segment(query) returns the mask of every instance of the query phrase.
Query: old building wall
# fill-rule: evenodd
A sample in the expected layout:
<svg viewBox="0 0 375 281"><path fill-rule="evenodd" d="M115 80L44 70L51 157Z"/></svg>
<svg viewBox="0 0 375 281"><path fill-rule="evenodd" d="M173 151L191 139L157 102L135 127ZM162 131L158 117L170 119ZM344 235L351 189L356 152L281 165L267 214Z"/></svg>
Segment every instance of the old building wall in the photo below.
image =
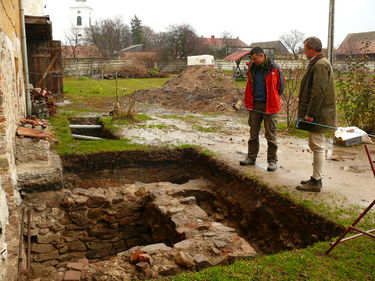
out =
<svg viewBox="0 0 375 281"><path fill-rule="evenodd" d="M14 255L9 249L9 245L7 237L7 229L14 224L18 224L17 221L9 223L9 217L12 217L12 207L19 203L19 196L14 187L17 181L15 161L15 138L17 125L21 117L25 117L25 96L22 54L21 43L21 26L18 0L2 0L0 3L0 280L10 280L5 277L9 262L10 256Z"/></svg>
<svg viewBox="0 0 375 281"><path fill-rule="evenodd" d="M44 15L43 6L43 0L22 0L23 2L23 6L25 15L42 16Z"/></svg>

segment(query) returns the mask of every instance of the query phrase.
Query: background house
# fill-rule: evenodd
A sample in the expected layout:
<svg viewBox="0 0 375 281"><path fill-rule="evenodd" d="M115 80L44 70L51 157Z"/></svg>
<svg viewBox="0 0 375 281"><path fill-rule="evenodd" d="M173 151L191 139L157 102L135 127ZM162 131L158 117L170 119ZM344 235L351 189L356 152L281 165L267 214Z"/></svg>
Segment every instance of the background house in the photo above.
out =
<svg viewBox="0 0 375 281"><path fill-rule="evenodd" d="M338 59L344 59L350 55L356 56L366 54L371 61L375 61L375 31L370 32L354 33L349 33L344 40L340 45L337 50L336 55Z"/></svg>
<svg viewBox="0 0 375 281"><path fill-rule="evenodd" d="M278 56L286 56L290 55L289 51L287 49L284 45L280 40L275 40L277 41L256 42L250 44L250 46L251 48L256 47L260 47L265 50L266 54L270 55L271 57Z"/></svg>
<svg viewBox="0 0 375 281"><path fill-rule="evenodd" d="M224 57L238 50L249 50L249 46L238 38L238 37L234 39L232 38L216 38L213 35L209 38L200 37L199 40L203 46L214 51L223 50Z"/></svg>

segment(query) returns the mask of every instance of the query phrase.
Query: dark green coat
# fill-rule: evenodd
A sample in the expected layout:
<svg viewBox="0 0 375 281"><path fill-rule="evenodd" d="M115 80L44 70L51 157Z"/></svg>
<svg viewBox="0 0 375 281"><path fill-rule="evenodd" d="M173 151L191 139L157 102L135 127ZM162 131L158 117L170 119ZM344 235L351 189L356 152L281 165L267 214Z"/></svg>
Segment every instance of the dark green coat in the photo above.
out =
<svg viewBox="0 0 375 281"><path fill-rule="evenodd" d="M318 55L310 62L306 73L301 82L299 97L298 117L302 119L307 115L313 117L313 122L334 127L336 126L336 100L333 69L328 60L320 55ZM327 127L315 126L314 125L310 131L321 132L327 131Z"/></svg>

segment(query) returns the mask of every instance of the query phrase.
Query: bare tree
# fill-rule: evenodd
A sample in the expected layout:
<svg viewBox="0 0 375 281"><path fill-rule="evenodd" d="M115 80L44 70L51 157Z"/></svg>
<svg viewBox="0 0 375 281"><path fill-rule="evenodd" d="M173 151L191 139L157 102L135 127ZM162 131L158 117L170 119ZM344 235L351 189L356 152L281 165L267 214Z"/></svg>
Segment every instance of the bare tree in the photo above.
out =
<svg viewBox="0 0 375 281"><path fill-rule="evenodd" d="M290 68L282 71L285 76L286 82L283 94L281 97L283 102L283 108L286 115L286 119L287 129L290 130L294 128L295 120L297 116L298 104L298 92L297 92L305 70L302 68Z"/></svg>
<svg viewBox="0 0 375 281"><path fill-rule="evenodd" d="M234 37L231 33L227 31L223 31L221 35L223 41L225 46L224 45L224 50L225 55L228 55L230 51L230 48L233 47Z"/></svg>
<svg viewBox="0 0 375 281"><path fill-rule="evenodd" d="M148 26L142 26L143 40L143 50L146 51L151 51L156 49L158 40L158 35Z"/></svg>
<svg viewBox="0 0 375 281"><path fill-rule="evenodd" d="M108 19L100 20L90 27L87 33L87 41L89 44L97 46L102 53L104 57L108 58L112 56L115 52L120 50L130 45L131 43L131 33L128 25L124 24L122 19L119 17L112 19Z"/></svg>
<svg viewBox="0 0 375 281"><path fill-rule="evenodd" d="M182 24L184 25L172 25L167 28L167 33L161 37L165 40L167 50L172 58L177 59L181 59L185 58L190 55L194 55L199 53L202 48L199 39L194 30L190 25Z"/></svg>
<svg viewBox="0 0 375 281"><path fill-rule="evenodd" d="M67 56L75 60L78 58L81 49L80 47L82 44L83 39L77 30L72 26L65 34L64 44L68 47L65 49Z"/></svg>
<svg viewBox="0 0 375 281"><path fill-rule="evenodd" d="M298 57L298 53L302 47L305 36L306 35L302 32L297 30L291 30L290 33L286 33L281 36L280 35L280 39L285 46L293 55L296 60Z"/></svg>

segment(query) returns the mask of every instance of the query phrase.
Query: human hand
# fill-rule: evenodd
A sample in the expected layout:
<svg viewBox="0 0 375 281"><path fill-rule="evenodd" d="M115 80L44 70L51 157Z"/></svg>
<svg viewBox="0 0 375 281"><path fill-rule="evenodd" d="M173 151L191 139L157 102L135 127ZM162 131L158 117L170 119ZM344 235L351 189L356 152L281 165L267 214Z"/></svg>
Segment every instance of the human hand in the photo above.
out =
<svg viewBox="0 0 375 281"><path fill-rule="evenodd" d="M305 122L306 121L311 122L313 121L313 117L311 117L307 115L304 117Z"/></svg>

